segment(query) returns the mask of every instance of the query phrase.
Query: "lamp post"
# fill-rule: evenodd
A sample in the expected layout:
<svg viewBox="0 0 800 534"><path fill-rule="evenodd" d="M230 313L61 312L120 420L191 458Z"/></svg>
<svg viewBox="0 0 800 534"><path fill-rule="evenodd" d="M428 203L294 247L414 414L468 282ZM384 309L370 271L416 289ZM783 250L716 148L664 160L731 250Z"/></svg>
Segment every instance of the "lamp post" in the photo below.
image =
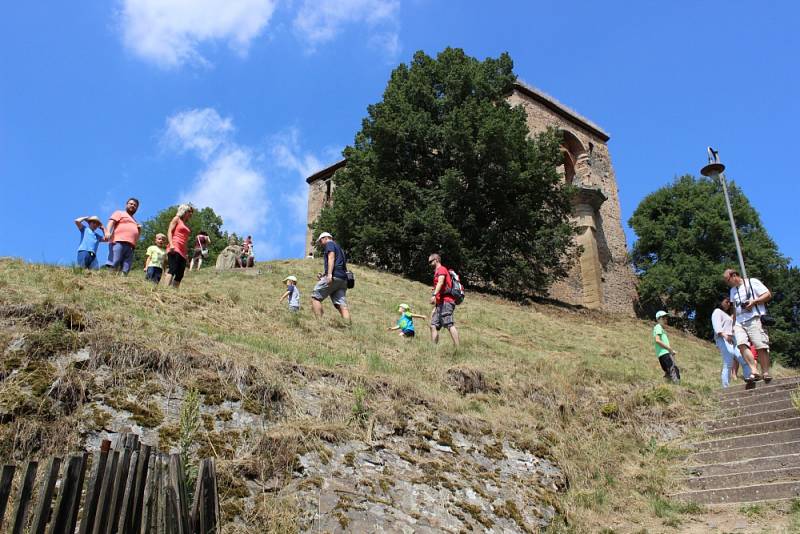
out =
<svg viewBox="0 0 800 534"><path fill-rule="evenodd" d="M726 180L724 174L725 167L719 160L718 151L715 151L712 147L708 147L708 164L701 169L701 174L707 177L720 181L722 187L735 244L741 274L744 280L748 280L743 257L729 197Z"/></svg>

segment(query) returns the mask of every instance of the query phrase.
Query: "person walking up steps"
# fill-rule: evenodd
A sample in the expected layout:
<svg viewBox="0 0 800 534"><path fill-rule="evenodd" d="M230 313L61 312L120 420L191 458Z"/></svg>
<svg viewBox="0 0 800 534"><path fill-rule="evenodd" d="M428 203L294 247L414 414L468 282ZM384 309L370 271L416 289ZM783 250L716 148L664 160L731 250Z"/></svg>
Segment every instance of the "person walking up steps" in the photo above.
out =
<svg viewBox="0 0 800 534"><path fill-rule="evenodd" d="M106 240L105 235L104 228L100 219L96 216L84 217L77 218L74 222L81 234L81 239L77 253L77 265L82 268L91 270L96 263L97 250L100 242Z"/></svg>
<svg viewBox="0 0 800 534"><path fill-rule="evenodd" d="M733 323L733 319L729 314L731 307L730 298L726 295L720 298L719 306L714 311L711 318L715 342L722 357L722 363L721 380L723 389L728 387L734 360L738 361L742 367L745 381L748 383L748 388L755 381L755 377L752 373L755 363L750 361L745 360L739 352L734 344Z"/></svg>
<svg viewBox="0 0 800 534"><path fill-rule="evenodd" d="M664 328L667 324L667 317L668 315L666 311L658 311L655 316L657 323L654 327L652 335L653 338L655 351L664 374L665 379L669 379L674 383L679 383L680 379L680 373L674 361L675 352L671 347L667 334Z"/></svg>
<svg viewBox="0 0 800 534"><path fill-rule="evenodd" d="M441 328L446 328L450 334L454 346L458 347L460 343L459 334L454 322L455 300L449 293L452 284L452 280L448 269L441 262L441 258L439 254L431 254L428 259L429 265L434 269L433 290L431 299L431 303L434 307L431 313L431 336L434 344L438 344L439 336L439 332Z"/></svg>
<svg viewBox="0 0 800 534"><path fill-rule="evenodd" d="M317 318L321 318L323 314L322 302L329 297L344 320L350 324L351 319L346 299L347 285L347 267L345 253L334 240L331 234L327 232L322 232L317 241L323 250L323 271L312 293L312 310Z"/></svg>
<svg viewBox="0 0 800 534"><path fill-rule="evenodd" d="M766 314L765 304L771 300L772 296L768 288L757 278L750 278L745 281L738 272L732 269L726 269L723 274L723 279L730 288L729 298L735 309L735 323L734 327L735 341L745 360L751 342L756 346L758 357L758 364L761 368L761 376L766 384L772 380L770 373L769 337L763 327L761 317Z"/></svg>

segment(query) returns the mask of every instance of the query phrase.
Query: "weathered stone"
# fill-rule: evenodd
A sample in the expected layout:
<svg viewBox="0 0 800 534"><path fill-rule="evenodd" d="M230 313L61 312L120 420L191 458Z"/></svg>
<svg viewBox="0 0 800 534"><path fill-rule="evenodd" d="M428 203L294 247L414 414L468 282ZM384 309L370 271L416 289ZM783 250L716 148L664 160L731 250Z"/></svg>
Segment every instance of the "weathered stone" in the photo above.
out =
<svg viewBox="0 0 800 534"><path fill-rule="evenodd" d="M520 106L526 111L528 128L533 136L553 126L563 133L564 165L558 168L565 180L579 188L573 203L573 220L580 231L575 240L583 252L567 278L553 285L548 296L567 303L598 309L633 315L633 304L636 297L635 278L627 258L627 245L622 226L618 190L607 144L609 135L589 120L539 90L518 81L507 100L511 106ZM309 185L307 222L309 226L317 219L323 207L330 205L335 187L335 172L347 164L342 160L306 179ZM308 229L306 239L306 256L313 255L313 237Z"/></svg>

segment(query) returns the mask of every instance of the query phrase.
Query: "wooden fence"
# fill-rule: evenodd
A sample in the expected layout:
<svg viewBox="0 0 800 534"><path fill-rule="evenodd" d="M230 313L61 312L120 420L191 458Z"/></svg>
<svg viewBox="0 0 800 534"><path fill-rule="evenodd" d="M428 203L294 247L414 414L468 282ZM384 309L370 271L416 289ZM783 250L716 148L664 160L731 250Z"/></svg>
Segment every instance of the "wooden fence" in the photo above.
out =
<svg viewBox="0 0 800 534"><path fill-rule="evenodd" d="M64 461L58 457L49 458L36 483L39 461L28 461L19 471L15 465L4 465L0 473L0 531L16 534L27 532L34 534L115 534L208 534L218 532L219 508L214 459L203 460L200 465L194 496L191 506L180 455L159 453L140 443L136 434L120 434L115 449L111 450L110 441L104 439L99 452L73 455ZM13 506L8 506L13 493Z"/></svg>

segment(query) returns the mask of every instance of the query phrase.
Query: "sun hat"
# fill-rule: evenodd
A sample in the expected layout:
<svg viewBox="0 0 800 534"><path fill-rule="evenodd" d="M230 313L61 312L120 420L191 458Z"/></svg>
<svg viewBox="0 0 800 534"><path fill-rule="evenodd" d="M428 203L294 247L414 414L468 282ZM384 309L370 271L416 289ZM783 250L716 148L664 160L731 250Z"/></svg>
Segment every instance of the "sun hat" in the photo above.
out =
<svg viewBox="0 0 800 534"><path fill-rule="evenodd" d="M668 313L666 311L660 310L655 315L656 320L660 319L660 318L668 315Z"/></svg>
<svg viewBox="0 0 800 534"><path fill-rule="evenodd" d="M408 304L402 303L398 306L398 311L400 311L401 312L410 310L410 306Z"/></svg>
<svg viewBox="0 0 800 534"><path fill-rule="evenodd" d="M287 276L283 281L290 281L297 282L297 278L293 275L289 275L291 276Z"/></svg>
<svg viewBox="0 0 800 534"><path fill-rule="evenodd" d="M330 233L326 232L322 232L317 239L317 243L318 242L323 238L331 238L333 237Z"/></svg>
<svg viewBox="0 0 800 534"><path fill-rule="evenodd" d="M94 216L87 217L86 220L88 222L95 222L101 224L102 224L102 222L99 217L92 215Z"/></svg>

